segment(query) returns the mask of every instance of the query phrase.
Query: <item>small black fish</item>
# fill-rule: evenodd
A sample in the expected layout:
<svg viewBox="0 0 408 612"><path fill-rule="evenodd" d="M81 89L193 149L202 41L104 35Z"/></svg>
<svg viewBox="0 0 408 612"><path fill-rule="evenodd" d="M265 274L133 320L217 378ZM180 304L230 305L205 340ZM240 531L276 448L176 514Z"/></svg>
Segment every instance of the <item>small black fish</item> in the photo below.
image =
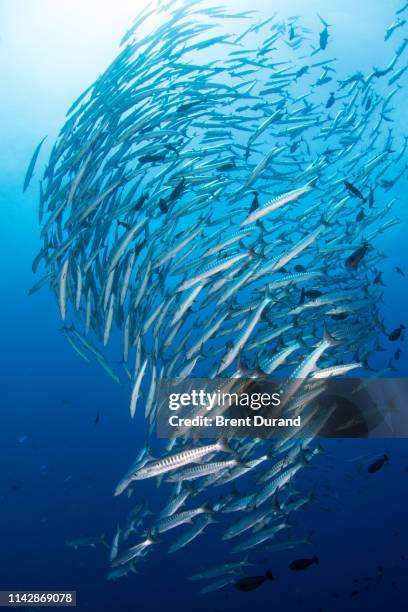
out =
<svg viewBox="0 0 408 612"><path fill-rule="evenodd" d="M145 194L143 192L134 206L134 210L136 211L140 210L143 204L148 197L148 194Z"/></svg>
<svg viewBox="0 0 408 612"><path fill-rule="evenodd" d="M325 50L327 46L329 37L328 28L326 25L325 28L320 32L319 39L320 48L321 50Z"/></svg>
<svg viewBox="0 0 408 612"><path fill-rule="evenodd" d="M256 589L260 587L265 581L270 580L270 581L274 580L272 573L268 570L264 576L246 576L239 579L235 584L236 590L243 592L248 592Z"/></svg>
<svg viewBox="0 0 408 612"><path fill-rule="evenodd" d="M382 279L382 272L377 272L377 273L373 281L374 286L375 285L379 284L383 286L385 286L385 285Z"/></svg>
<svg viewBox="0 0 408 612"><path fill-rule="evenodd" d="M312 289L310 290L305 291L305 296L310 299L315 299L321 296L322 296L322 292L318 290Z"/></svg>
<svg viewBox="0 0 408 612"><path fill-rule="evenodd" d="M259 195L258 192L254 192L254 198L253 198L249 212L250 213L251 213L257 209L258 209L259 205L258 196Z"/></svg>
<svg viewBox="0 0 408 612"><path fill-rule="evenodd" d="M358 590L354 590L351 594L351 597L354 597L358 595Z"/></svg>
<svg viewBox="0 0 408 612"><path fill-rule="evenodd" d="M370 189L368 201L369 207L372 208L374 204L374 192L371 186Z"/></svg>
<svg viewBox="0 0 408 612"><path fill-rule="evenodd" d="M146 155L139 157L139 162L143 164L144 163L159 163L165 161L166 155L164 154L159 154L155 155Z"/></svg>
<svg viewBox="0 0 408 612"><path fill-rule="evenodd" d="M318 557L314 554L313 558L303 558L292 561L289 565L289 568L293 571L301 571L306 569L312 565L314 564L318 565L319 561Z"/></svg>
<svg viewBox="0 0 408 612"><path fill-rule="evenodd" d="M368 244L366 241L364 244L355 251L346 259L345 266L348 268L357 268L358 265L361 261L367 252L368 248Z"/></svg>
<svg viewBox="0 0 408 612"><path fill-rule="evenodd" d="M183 178L176 186L171 193L169 197L169 201L171 202L177 199L182 193L185 187L185 183L186 183L185 179Z"/></svg>
<svg viewBox="0 0 408 612"><path fill-rule="evenodd" d="M397 273L398 273L405 278L406 275L405 274L403 270L398 266L396 266L395 269Z"/></svg>
<svg viewBox="0 0 408 612"><path fill-rule="evenodd" d="M99 423L100 419L100 414L98 411L94 419L94 424L97 425Z"/></svg>
<svg viewBox="0 0 408 612"><path fill-rule="evenodd" d="M160 198L159 201L159 206L160 210L164 213L167 213L168 211L168 206L165 200L166 199Z"/></svg>
<svg viewBox="0 0 408 612"><path fill-rule="evenodd" d="M218 171L223 172L221 171L226 171L234 169L236 167L234 162L232 160L231 162L227 162L223 164L218 167Z"/></svg>
<svg viewBox="0 0 408 612"><path fill-rule="evenodd" d="M329 98L326 103L326 107L327 109L332 107L335 102L335 96L333 92L331 92Z"/></svg>
<svg viewBox="0 0 408 612"><path fill-rule="evenodd" d="M134 252L136 257L138 256L144 247L146 241L144 240L137 243L137 244L134 248Z"/></svg>
<svg viewBox="0 0 408 612"><path fill-rule="evenodd" d="M300 144L300 141L296 141L291 145L290 149L290 153L294 153L296 151Z"/></svg>
<svg viewBox="0 0 408 612"><path fill-rule="evenodd" d="M365 216L364 209L361 209L357 215L356 220L356 222L360 222L363 221Z"/></svg>
<svg viewBox="0 0 408 612"><path fill-rule="evenodd" d="M358 188L357 188L352 184L346 180L343 180L344 184L348 191L360 199L364 202L366 202L366 199Z"/></svg>
<svg viewBox="0 0 408 612"><path fill-rule="evenodd" d="M300 264L298 264L294 266L294 270L299 273L306 272L306 268L302 265Z"/></svg>
<svg viewBox="0 0 408 612"><path fill-rule="evenodd" d="M379 471L385 464L385 463L389 461L389 457L385 453L384 456L378 459L371 464L368 469L368 473L375 473Z"/></svg>
<svg viewBox="0 0 408 612"><path fill-rule="evenodd" d="M199 101L193 101L193 102L181 104L176 110L177 114L181 114L186 112L198 104L202 103Z"/></svg>
<svg viewBox="0 0 408 612"><path fill-rule="evenodd" d="M402 324L401 323L399 327L395 329L389 334L388 339L392 342L397 341L401 336L404 329L405 331L405 326Z"/></svg>
<svg viewBox="0 0 408 612"><path fill-rule="evenodd" d="M299 305L302 305L305 301L305 292L304 288L302 288L301 293L301 295L299 301Z"/></svg>

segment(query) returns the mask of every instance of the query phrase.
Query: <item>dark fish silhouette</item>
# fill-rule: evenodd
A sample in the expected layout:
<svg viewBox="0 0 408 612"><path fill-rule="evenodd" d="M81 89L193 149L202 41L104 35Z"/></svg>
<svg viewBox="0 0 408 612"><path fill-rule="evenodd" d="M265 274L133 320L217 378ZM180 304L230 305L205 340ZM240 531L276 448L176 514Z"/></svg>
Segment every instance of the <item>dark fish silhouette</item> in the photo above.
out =
<svg viewBox="0 0 408 612"><path fill-rule="evenodd" d="M143 204L148 198L148 194L142 193L142 194L138 200L134 207L134 211L136 211L140 210Z"/></svg>
<svg viewBox="0 0 408 612"><path fill-rule="evenodd" d="M405 331L405 326L402 324L401 323L399 327L395 329L389 334L388 339L393 342L398 340L401 336L404 329Z"/></svg>
<svg viewBox="0 0 408 612"><path fill-rule="evenodd" d="M370 189L368 201L369 207L372 208L374 204L374 192L371 186Z"/></svg>
<svg viewBox="0 0 408 612"><path fill-rule="evenodd" d="M373 281L373 284L381 284L379 285L385 286L385 284L382 279L382 272L377 272L377 273Z"/></svg>
<svg viewBox="0 0 408 612"><path fill-rule="evenodd" d="M248 576L240 578L235 584L236 589L242 592L248 592L256 589L260 587L265 581L270 580L270 581L274 580L272 573L268 570L264 576Z"/></svg>
<svg viewBox="0 0 408 612"><path fill-rule="evenodd" d="M223 164L218 167L218 171L222 172L234 169L236 167L234 162L232 160L231 162L227 162Z"/></svg>
<svg viewBox="0 0 408 612"><path fill-rule="evenodd" d="M401 349L399 348L395 351L394 355L394 359L397 360L401 359L400 358L401 353Z"/></svg>
<svg viewBox="0 0 408 612"><path fill-rule="evenodd" d="M348 191L360 199L364 202L366 202L366 199L358 188L357 188L352 184L346 180L343 180L344 184Z"/></svg>
<svg viewBox="0 0 408 612"><path fill-rule="evenodd" d="M164 213L167 213L168 211L168 207L166 202L165 199L161 198L159 200L159 206L160 210Z"/></svg>
<svg viewBox="0 0 408 612"><path fill-rule="evenodd" d="M293 571L300 571L304 570L308 568L312 565L314 564L318 565L319 561L318 557L314 554L313 558L303 558L292 561L289 565L289 569Z"/></svg>
<svg viewBox="0 0 408 612"><path fill-rule="evenodd" d="M35 165L43 143L45 141L46 137L46 135L40 142L37 146L30 161L25 177L23 188L23 192L25 192L28 187L34 172Z"/></svg>
<svg viewBox="0 0 408 612"><path fill-rule="evenodd" d="M312 289L310 290L305 291L305 296L310 299L315 299L321 296L322 294L322 292L318 290Z"/></svg>
<svg viewBox="0 0 408 612"><path fill-rule="evenodd" d="M163 154L158 154L156 155L146 155L139 157L139 162L143 164L144 163L159 163L164 161L167 155Z"/></svg>
<svg viewBox="0 0 408 612"><path fill-rule="evenodd" d="M357 268L358 265L361 261L367 252L368 248L368 244L366 241L364 244L355 251L346 259L345 266L348 268Z"/></svg>
<svg viewBox="0 0 408 612"><path fill-rule="evenodd" d="M258 192L254 192L254 198L253 198L249 212L251 213L256 210L259 206L258 196Z"/></svg>
<svg viewBox="0 0 408 612"><path fill-rule="evenodd" d="M172 202L178 198L182 193L184 190L186 181L185 181L184 177L176 186L171 193L169 197L169 201Z"/></svg>
<svg viewBox="0 0 408 612"><path fill-rule="evenodd" d="M327 109L332 107L335 102L335 97L333 92L331 92L330 96L326 103L326 107Z"/></svg>
<svg viewBox="0 0 408 612"><path fill-rule="evenodd" d="M401 276L405 277L405 274L403 270L398 266L395 267L396 272L400 274Z"/></svg>
<svg viewBox="0 0 408 612"><path fill-rule="evenodd" d="M360 222L364 220L365 215L364 213L364 209L361 209L357 215L356 220L356 222Z"/></svg>
<svg viewBox="0 0 408 612"><path fill-rule="evenodd" d="M100 419L100 413L98 412L95 417L94 420L94 424L97 425L99 423Z"/></svg>
<svg viewBox="0 0 408 612"><path fill-rule="evenodd" d="M306 272L306 268L302 265L300 264L298 264L294 266L294 270L299 273Z"/></svg>
<svg viewBox="0 0 408 612"><path fill-rule="evenodd" d="M345 319L349 316L348 313L342 312L344 313L339 313L331 315L331 318L334 320L343 320Z"/></svg>
<svg viewBox="0 0 408 612"><path fill-rule="evenodd" d="M384 456L378 459L371 464L368 469L368 473L375 473L379 471L385 464L385 463L389 461L389 457L385 453Z"/></svg>

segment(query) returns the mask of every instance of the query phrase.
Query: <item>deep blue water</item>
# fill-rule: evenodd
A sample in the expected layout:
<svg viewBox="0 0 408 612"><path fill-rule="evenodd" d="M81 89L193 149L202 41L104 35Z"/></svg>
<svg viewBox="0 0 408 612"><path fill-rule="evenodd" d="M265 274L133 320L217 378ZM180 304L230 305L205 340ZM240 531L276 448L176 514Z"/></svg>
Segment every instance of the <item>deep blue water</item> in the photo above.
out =
<svg viewBox="0 0 408 612"><path fill-rule="evenodd" d="M128 512L128 499L112 497L113 488L134 457L136 447L144 441L137 427L128 425L128 389L116 387L97 365L81 362L63 338L55 300L46 290L29 297L26 292L33 282L30 264L40 245L34 186L23 197L20 187L34 146L46 132L49 136L41 159L43 164L69 104L116 53L116 43L134 14L127 1L116 15L111 2L88 4L83 19L75 14L83 4L49 3L44 0L2 1L0 5L1 100L0 203L1 352L0 501L0 532L1 554L0 589L76 589L79 609L107 611L158 610L245 610L251 605L260 610L334 612L348 610L402 612L408 610L408 527L406 522L408 495L408 444L406 440L355 440L323 441L324 452L298 482L305 490L316 489L317 502L297 514L296 521L313 534L311 551L319 556L319 566L295 575L288 570L288 564L297 554L291 551L265 556L264 567L256 568L260 572L270 568L277 579L250 593L238 593L231 587L207 596L197 595L196 584L184 579L193 569L223 561L221 544L208 533L179 554L168 556L164 547L154 552L136 575L113 582L107 582L107 552L103 547L74 550L63 546L66 539L103 534L112 539L117 521ZM340 53L349 37L351 43L343 55L346 68L371 66L383 58L379 45L399 3L381 0L362 2L358 8L350 2L320 2L279 3L278 10L305 15L306 21L314 19L316 11L323 13L329 22L338 25L338 38L333 39L334 53ZM396 188L403 204L397 209L402 223L380 240L386 256L383 315L388 328L407 321L407 280L394 272L395 265L406 266L407 259L406 176ZM370 476L360 461L349 461L363 454L381 454L387 451L391 460L379 473ZM160 500L161 491L150 483L142 483L136 493L136 499ZM408 358L403 345L398 375L407 376ZM406 118L406 107L396 108L396 120L403 129ZM330 486L330 498L321 494L326 484ZM99 411L101 420L96 426L93 419Z"/></svg>

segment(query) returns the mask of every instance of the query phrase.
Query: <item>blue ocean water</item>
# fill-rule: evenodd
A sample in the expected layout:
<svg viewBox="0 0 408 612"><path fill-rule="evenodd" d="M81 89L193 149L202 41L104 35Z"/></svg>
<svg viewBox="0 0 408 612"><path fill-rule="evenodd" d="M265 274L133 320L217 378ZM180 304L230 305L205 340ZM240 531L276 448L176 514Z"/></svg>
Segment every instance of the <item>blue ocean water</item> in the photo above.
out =
<svg viewBox="0 0 408 612"><path fill-rule="evenodd" d="M299 554L289 551L266 556L261 572L271 568L276 580L251 593L239 593L231 587L207 596L198 596L196 584L185 579L195 569L224 561L224 547L208 533L178 555L167 556L165 548L152 555L133 577L107 582L107 552L103 547L74 549L63 546L67 539L105 534L110 542L118 520L128 512L128 499L112 497L113 488L134 457L134 449L145 441L140 431L128 422L128 389L114 386L97 365L81 362L64 339L54 298L46 290L29 297L26 292L33 283L31 263L39 247L36 187L34 183L23 196L21 188L28 161L37 142L48 133L40 161L44 164L70 104L116 55L118 41L135 14L133 3L59 2L40 0L0 2L1 101L0 202L1 206L0 241L2 342L0 447L2 471L0 489L2 563L0 585L3 590L42 589L76 589L79 609L107 610L243 610L251 606L282 611L407 610L408 529L406 523L408 450L406 440L323 440L324 451L310 471L299 478L306 490L328 486L329 496L317 496L316 503L299 512L295 520L312 534L313 546L305 552L318 554L320 565L298 575L288 571L288 563ZM333 25L331 52L341 60L344 71L364 70L389 60L390 49L384 47L383 36L401 2L361 2L316 0L312 2L279 2L271 9L300 16L318 32L317 12ZM388 329L407 321L407 280L395 272L395 265L406 266L406 175L395 189L401 200L398 212L402 222L381 238L381 248L386 254L383 316ZM370 475L356 456L388 453L391 461L379 473ZM162 491L150 483L141 483L136 496L158 502ZM395 130L405 132L406 106L395 109ZM408 358L402 346L398 375L407 376ZM259 1L255 7L269 16L269 3ZM248 0L233 3L240 11L248 8Z"/></svg>

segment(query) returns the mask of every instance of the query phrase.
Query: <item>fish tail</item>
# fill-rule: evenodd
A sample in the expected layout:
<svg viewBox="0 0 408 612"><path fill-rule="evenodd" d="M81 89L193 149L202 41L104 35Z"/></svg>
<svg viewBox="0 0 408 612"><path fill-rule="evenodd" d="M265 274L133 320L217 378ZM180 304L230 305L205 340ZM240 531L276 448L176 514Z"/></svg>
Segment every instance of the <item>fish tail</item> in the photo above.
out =
<svg viewBox="0 0 408 612"><path fill-rule="evenodd" d="M231 453L235 455L236 454L235 450L231 447L227 439L225 438L221 438L219 441L220 451L221 449L224 453L225 452Z"/></svg>
<svg viewBox="0 0 408 612"><path fill-rule="evenodd" d="M110 549L110 545L108 543L106 539L106 534L102 534L100 538L100 543L105 546L106 546L106 548Z"/></svg>
<svg viewBox="0 0 408 612"><path fill-rule="evenodd" d="M330 346L336 346L340 344L342 342L341 341L337 339L330 333L326 327L324 327L324 340L328 342Z"/></svg>
<svg viewBox="0 0 408 612"><path fill-rule="evenodd" d="M307 458L302 448L300 451L301 463L303 467L312 467L312 465L310 461Z"/></svg>
<svg viewBox="0 0 408 612"><path fill-rule="evenodd" d="M201 505L201 509L202 509L204 513L210 513L210 514L214 513L214 509L212 504L208 501L205 502L205 503Z"/></svg>

